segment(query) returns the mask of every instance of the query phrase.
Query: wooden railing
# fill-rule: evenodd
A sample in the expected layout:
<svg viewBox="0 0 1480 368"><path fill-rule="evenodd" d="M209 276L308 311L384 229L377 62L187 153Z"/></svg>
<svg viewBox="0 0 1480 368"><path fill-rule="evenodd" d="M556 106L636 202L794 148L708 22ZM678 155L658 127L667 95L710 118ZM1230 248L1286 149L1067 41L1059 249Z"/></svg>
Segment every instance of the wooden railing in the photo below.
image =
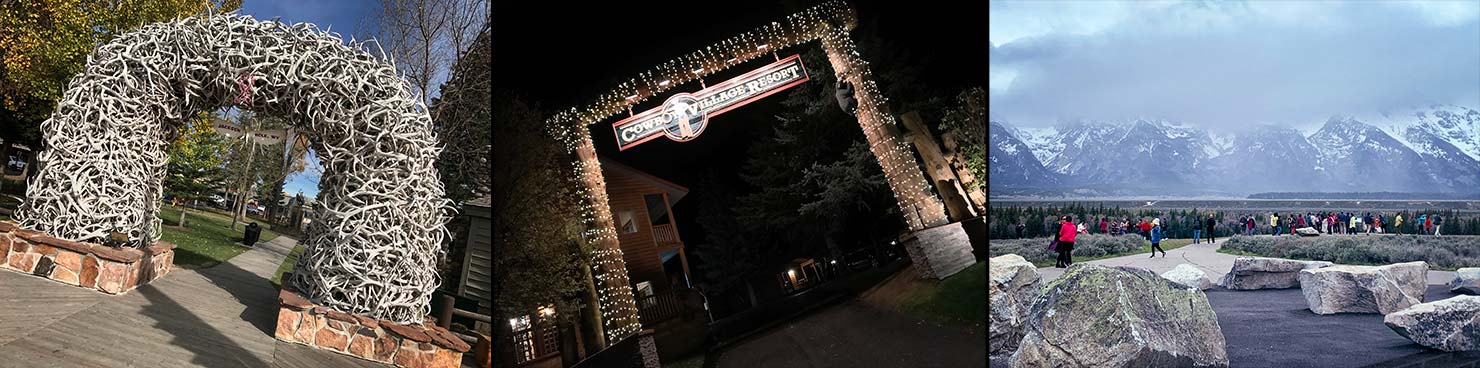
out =
<svg viewBox="0 0 1480 368"><path fill-rule="evenodd" d="M684 289L671 292L642 297L637 299L640 321L645 325L651 325L677 317L689 316L689 308L684 302L684 297L692 291Z"/></svg>
<svg viewBox="0 0 1480 368"><path fill-rule="evenodd" d="M660 245L671 244L676 244L680 243L679 237L673 225L669 224L653 225L652 227L654 240L656 244Z"/></svg>

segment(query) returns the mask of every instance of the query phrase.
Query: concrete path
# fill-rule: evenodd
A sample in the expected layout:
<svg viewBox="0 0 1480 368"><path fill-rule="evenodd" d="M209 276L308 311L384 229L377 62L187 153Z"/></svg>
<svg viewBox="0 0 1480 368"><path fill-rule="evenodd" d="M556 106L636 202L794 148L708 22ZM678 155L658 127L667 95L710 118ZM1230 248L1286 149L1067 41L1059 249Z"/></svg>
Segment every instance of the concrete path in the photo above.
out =
<svg viewBox="0 0 1480 368"><path fill-rule="evenodd" d="M390 367L386 365L278 341L272 337L277 313L277 292L268 281L297 241L281 235L219 265L203 270L176 269L157 281L116 297L16 272L0 271L0 358L1 367Z"/></svg>
<svg viewBox="0 0 1480 368"><path fill-rule="evenodd" d="M1238 256L1216 252L1227 238L1218 238L1215 243L1192 244L1175 249L1166 251L1165 257L1158 251L1155 258L1150 258L1150 253L1144 253L1084 262L1090 264L1095 264L1107 266L1126 266L1147 269L1159 274L1170 270L1183 263L1191 264L1206 272L1215 283L1231 270L1234 261ZM1427 282L1431 285L1442 285L1454 279L1455 273L1451 271L1429 270ZM1045 281L1054 279L1063 274L1066 269L1051 267L1037 269ZM1270 235L1255 235L1266 237Z"/></svg>
<svg viewBox="0 0 1480 368"><path fill-rule="evenodd" d="M1473 363L1480 360L1480 353L1445 353L1424 348L1393 332L1382 323L1382 316L1377 314L1350 314L1318 315L1310 312L1300 289L1230 291L1215 287L1207 291L1209 302L1217 314L1219 324L1226 339L1226 346L1231 365L1237 367L1398 367L1406 368L1474 367ZM1216 252L1225 238L1215 243L1194 244L1167 251L1164 259L1159 251L1154 259L1147 253L1084 262L1109 266L1127 266L1148 269L1160 274L1182 263L1192 264L1206 272L1215 282L1229 271L1236 256ZM1429 288L1424 300L1432 301L1454 297L1443 285L1454 278L1454 272L1430 270L1428 276ZM1049 267L1038 269L1045 282L1061 276L1066 269ZM992 358L989 367L1006 367L1006 358Z"/></svg>
<svg viewBox="0 0 1480 368"><path fill-rule="evenodd" d="M984 336L966 329L925 322L857 300L852 299L797 319L751 338L725 351L716 365L721 368L778 367L981 367L986 365L987 349Z"/></svg>

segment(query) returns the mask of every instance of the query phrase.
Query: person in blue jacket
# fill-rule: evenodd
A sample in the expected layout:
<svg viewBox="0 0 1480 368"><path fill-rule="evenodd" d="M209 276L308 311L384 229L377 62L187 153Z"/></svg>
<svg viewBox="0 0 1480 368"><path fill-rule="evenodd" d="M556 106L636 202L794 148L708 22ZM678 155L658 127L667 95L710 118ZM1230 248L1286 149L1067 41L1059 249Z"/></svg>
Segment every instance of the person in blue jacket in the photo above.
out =
<svg viewBox="0 0 1480 368"><path fill-rule="evenodd" d="M1150 231L1150 239L1152 247L1151 254L1151 258L1154 258L1157 251L1161 251L1164 259L1166 256L1166 252L1158 245L1163 236L1163 232L1161 227L1159 218L1155 218L1152 223L1152 227Z"/></svg>

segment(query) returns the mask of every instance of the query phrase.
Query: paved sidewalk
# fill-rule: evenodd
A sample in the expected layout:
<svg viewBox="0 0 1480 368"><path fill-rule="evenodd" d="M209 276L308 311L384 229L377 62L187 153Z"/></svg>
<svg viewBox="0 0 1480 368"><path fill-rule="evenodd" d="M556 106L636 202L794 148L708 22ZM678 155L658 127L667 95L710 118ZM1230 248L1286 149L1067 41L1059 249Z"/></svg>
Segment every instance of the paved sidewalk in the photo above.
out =
<svg viewBox="0 0 1480 368"><path fill-rule="evenodd" d="M981 367L986 365L987 349L984 336L962 328L939 325L919 320L853 299L797 319L747 340L724 352L717 364L720 368L776 367Z"/></svg>
<svg viewBox="0 0 1480 368"><path fill-rule="evenodd" d="M268 281L297 241L281 235L217 266L201 270L176 269L159 280L117 297L15 272L0 270L0 329L0 367L389 367L381 364L277 341L272 337L278 307L276 291Z"/></svg>
<svg viewBox="0 0 1480 368"><path fill-rule="evenodd" d="M1095 264L1107 266L1127 266L1147 269L1159 274L1170 270L1183 263L1191 264L1206 272L1215 283L1230 271L1237 256L1216 252L1227 238L1218 238L1215 243L1192 244L1167 251L1165 257L1158 251L1155 258L1150 258L1150 253L1144 253L1084 262L1090 264ZM1455 275L1454 271L1430 270L1428 274L1428 285L1442 285L1454 279ZM1045 281L1054 279L1063 274L1066 269L1051 267L1038 268L1038 271Z"/></svg>

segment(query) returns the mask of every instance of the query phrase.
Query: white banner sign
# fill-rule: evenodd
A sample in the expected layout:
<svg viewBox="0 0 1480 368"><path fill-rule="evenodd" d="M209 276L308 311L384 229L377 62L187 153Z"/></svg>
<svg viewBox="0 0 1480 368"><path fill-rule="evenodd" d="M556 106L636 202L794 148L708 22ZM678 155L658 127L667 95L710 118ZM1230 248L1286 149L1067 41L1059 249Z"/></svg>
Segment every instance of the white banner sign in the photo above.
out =
<svg viewBox="0 0 1480 368"><path fill-rule="evenodd" d="M218 133L229 138L236 138L241 137L244 133L243 129L239 126L223 120L214 120L212 124L213 129Z"/></svg>
<svg viewBox="0 0 1480 368"><path fill-rule="evenodd" d="M261 144L265 145L272 144L281 144L288 138L288 131L279 129L279 130L256 131L251 133L252 137L251 141L256 144ZM229 138L242 138L246 133L241 126L222 120L217 120L213 122L213 129L218 133Z"/></svg>

